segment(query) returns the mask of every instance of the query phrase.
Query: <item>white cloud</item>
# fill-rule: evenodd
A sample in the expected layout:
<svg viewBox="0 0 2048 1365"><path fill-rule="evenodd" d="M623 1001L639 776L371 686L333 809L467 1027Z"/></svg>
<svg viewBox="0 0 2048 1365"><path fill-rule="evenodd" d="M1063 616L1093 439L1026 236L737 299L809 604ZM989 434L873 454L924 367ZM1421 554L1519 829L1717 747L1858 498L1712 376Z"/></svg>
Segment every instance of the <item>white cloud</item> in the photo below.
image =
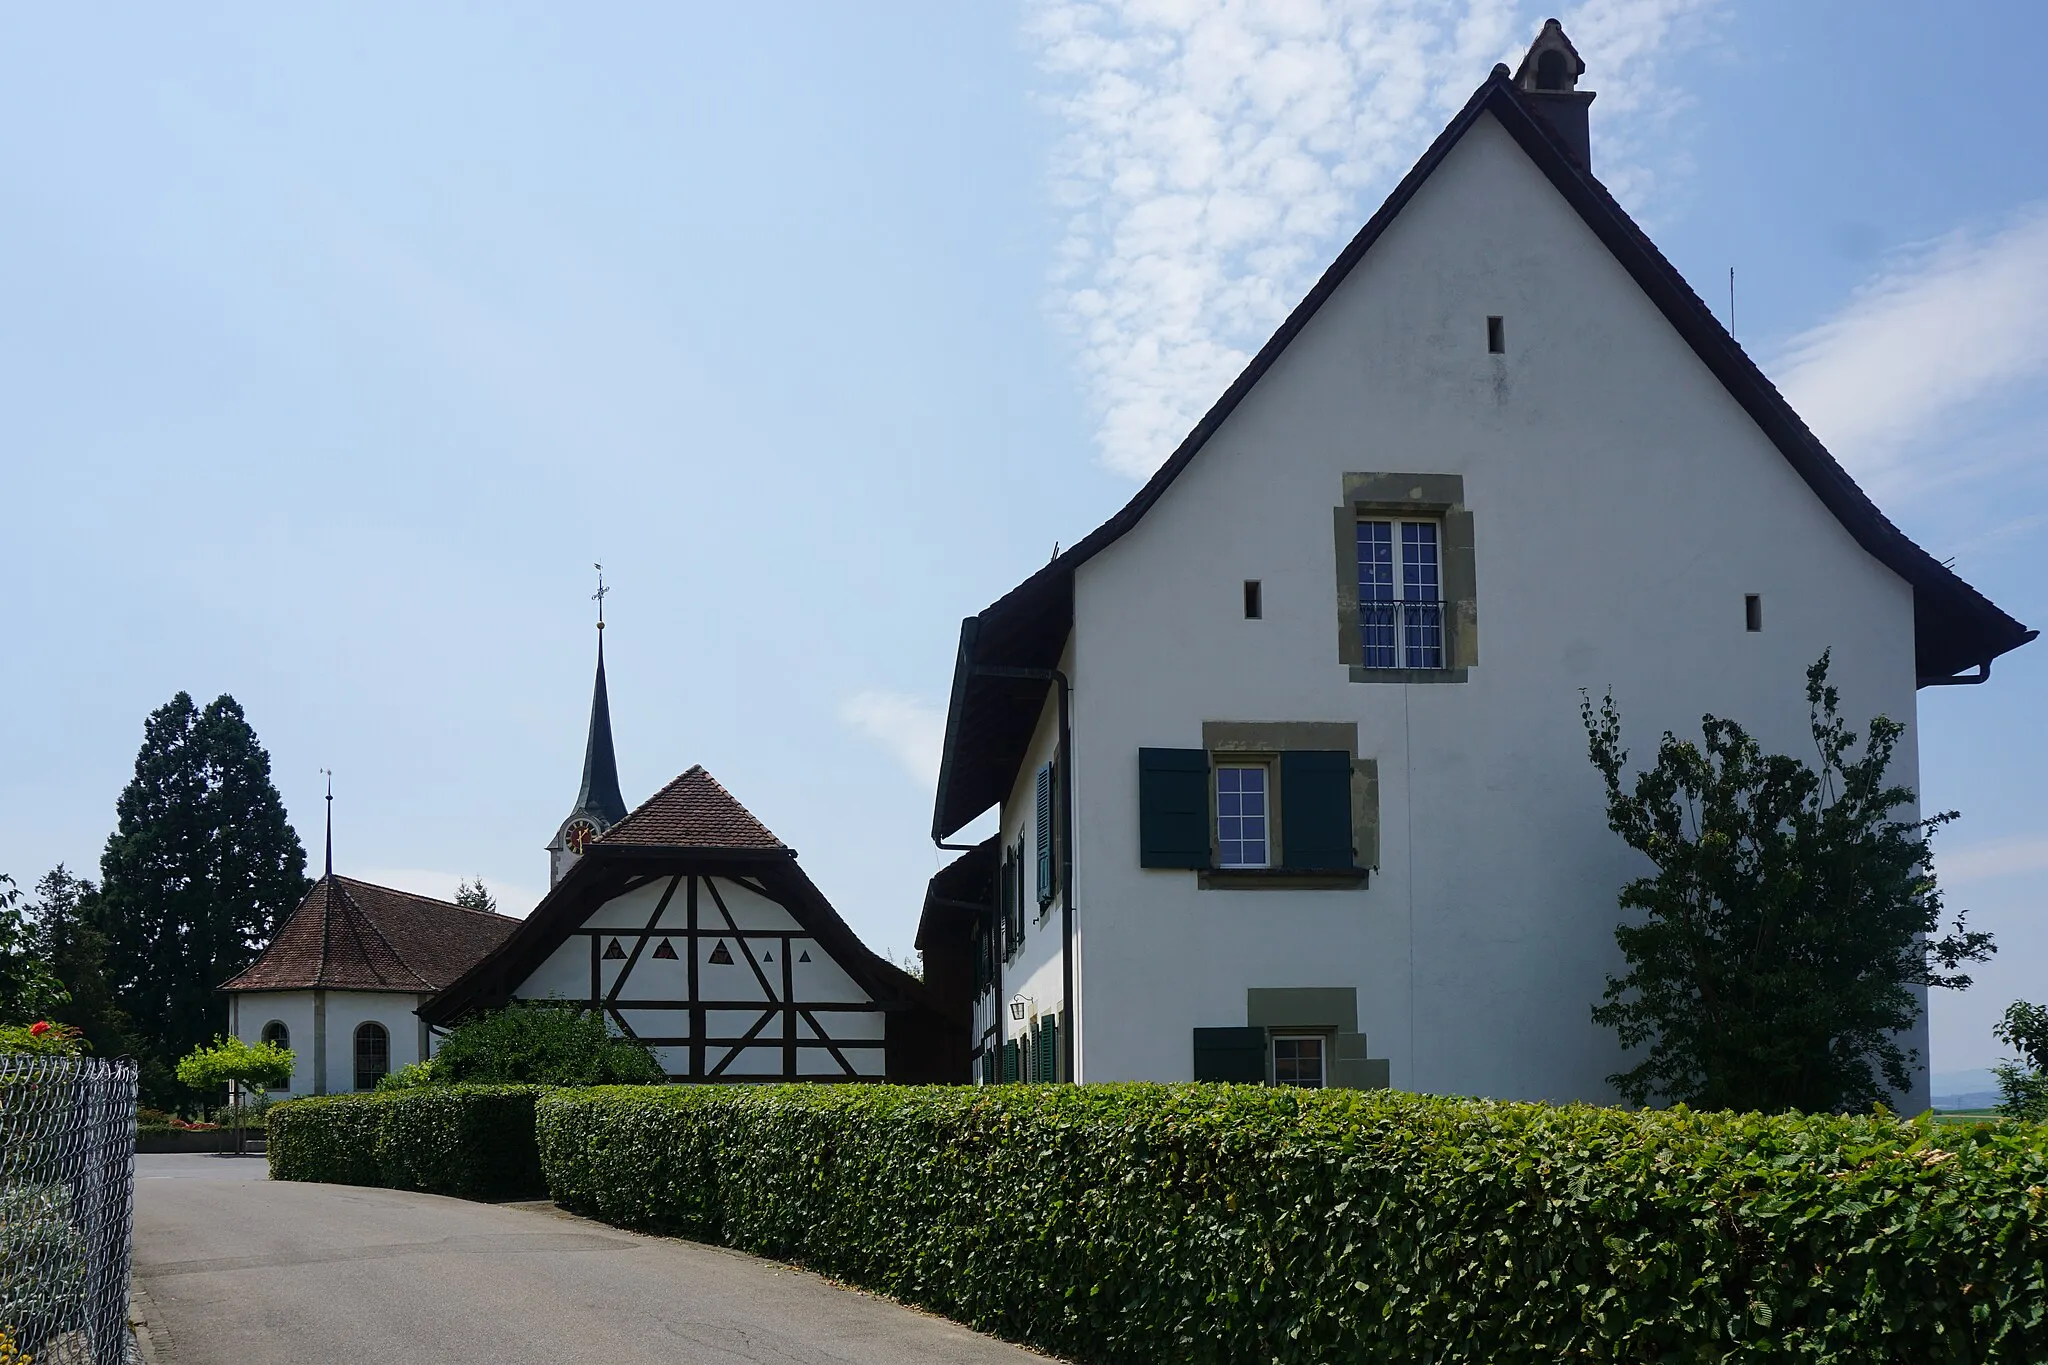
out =
<svg viewBox="0 0 2048 1365"><path fill-rule="evenodd" d="M451 902L459 885L478 878L480 874L474 872L459 874L433 869L405 868L372 868L359 873L343 869L340 874L362 881ZM545 895L545 888L524 885L484 876L483 881L495 900L500 913L523 919Z"/></svg>
<svg viewBox="0 0 2048 1365"><path fill-rule="evenodd" d="M1936 862L1938 877L1946 884L1958 884L2048 872L2048 836L2023 836L2015 838L1974 845L1939 853Z"/></svg>
<svg viewBox="0 0 2048 1365"><path fill-rule="evenodd" d="M1896 477L1914 445L1957 411L2048 375L2048 206L2035 206L2003 230L1985 237L1961 231L1904 253L1866 284L1834 316L1794 339L1780 365L1783 391L1820 438L1859 477L1881 484Z"/></svg>
<svg viewBox="0 0 2048 1365"><path fill-rule="evenodd" d="M1061 84L1057 104L1069 128L1055 183L1072 216L1055 275L1057 310L1080 338L1081 362L1100 416L1098 439L1106 464L1136 478L1151 472L1186 434L1495 61L1515 62L1540 25L1514 0L1038 0L1027 24L1046 70ZM1715 0L1590 0L1562 16L1602 98L1598 154L1607 179L1627 196L1649 182L1612 129L1659 118L1675 105L1657 77L1656 59L1697 36Z"/></svg>
<svg viewBox="0 0 2048 1365"><path fill-rule="evenodd" d="M841 707L841 718L890 751L911 775L926 786L935 784L943 748L945 712L913 697L888 692L866 691L851 697Z"/></svg>

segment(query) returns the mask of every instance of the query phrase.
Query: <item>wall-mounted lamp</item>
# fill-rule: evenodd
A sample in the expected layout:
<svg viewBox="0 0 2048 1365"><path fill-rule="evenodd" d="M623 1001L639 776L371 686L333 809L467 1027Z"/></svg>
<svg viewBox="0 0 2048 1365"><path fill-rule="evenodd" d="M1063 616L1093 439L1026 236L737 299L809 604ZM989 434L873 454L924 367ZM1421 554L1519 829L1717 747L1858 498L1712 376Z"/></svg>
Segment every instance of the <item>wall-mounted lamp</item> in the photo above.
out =
<svg viewBox="0 0 2048 1365"><path fill-rule="evenodd" d="M1013 1021L1020 1022L1025 1019L1028 1001L1025 997L1017 996L1009 1004L1010 1016Z"/></svg>

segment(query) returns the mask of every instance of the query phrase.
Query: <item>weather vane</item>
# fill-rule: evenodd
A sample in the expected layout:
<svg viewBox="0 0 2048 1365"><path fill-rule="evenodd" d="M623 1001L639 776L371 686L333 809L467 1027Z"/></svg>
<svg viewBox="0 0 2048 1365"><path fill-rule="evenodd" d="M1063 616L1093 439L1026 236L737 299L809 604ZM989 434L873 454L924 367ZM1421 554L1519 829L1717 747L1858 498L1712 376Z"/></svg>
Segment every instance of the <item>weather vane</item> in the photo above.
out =
<svg viewBox="0 0 2048 1365"><path fill-rule="evenodd" d="M594 566L598 574L598 589L593 595L593 600L597 601L598 613L597 627L600 631L604 628L603 609L603 600L609 590L604 583L602 575L603 565L597 562Z"/></svg>

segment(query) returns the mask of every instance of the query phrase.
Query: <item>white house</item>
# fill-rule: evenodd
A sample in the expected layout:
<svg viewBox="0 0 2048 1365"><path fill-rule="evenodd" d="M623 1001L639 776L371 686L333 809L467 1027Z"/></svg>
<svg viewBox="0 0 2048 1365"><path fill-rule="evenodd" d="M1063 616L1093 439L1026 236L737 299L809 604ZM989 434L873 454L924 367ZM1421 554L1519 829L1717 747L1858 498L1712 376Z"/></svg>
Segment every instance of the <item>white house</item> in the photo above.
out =
<svg viewBox="0 0 2048 1365"><path fill-rule="evenodd" d="M1914 721L1916 687L1984 680L1994 658L2034 637L1887 522L1591 173L1581 61L1553 20L1516 74L1497 67L1253 361L1143 489L1111 519L962 626L932 832L942 841L995 807L1000 831L934 879L920 933L932 984L972 1003L975 1074L1111 1080L1255 1079L1558 1100L1607 1100L1624 1055L1588 1014L1615 969L1616 892L1640 865L1607 826L1578 706L1611 690L1638 756L1666 729L1695 734L1703 712L1737 717L1771 749L1807 751L1803 670L1828 649L1847 715ZM1918 785L1910 729L1895 776ZM1926 1104L1925 1070L1906 1106Z"/></svg>
<svg viewBox="0 0 2048 1365"><path fill-rule="evenodd" d="M295 1051L293 1082L277 1095L314 1095L371 1089L386 1072L427 1058L431 1047L428 1029L415 1010L501 943L518 924L518 920L332 874L331 841L328 868L255 962L221 988L228 996L230 1033L245 1042L274 1041Z"/></svg>

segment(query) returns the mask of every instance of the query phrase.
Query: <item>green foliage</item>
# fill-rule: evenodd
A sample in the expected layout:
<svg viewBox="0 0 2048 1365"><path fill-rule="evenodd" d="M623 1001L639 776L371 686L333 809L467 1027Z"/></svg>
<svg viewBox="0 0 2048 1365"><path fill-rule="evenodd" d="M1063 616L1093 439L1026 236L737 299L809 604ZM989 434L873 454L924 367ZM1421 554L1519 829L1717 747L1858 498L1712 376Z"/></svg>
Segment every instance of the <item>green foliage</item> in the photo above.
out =
<svg viewBox="0 0 2048 1365"><path fill-rule="evenodd" d="M46 1020L39 1020L29 1025L0 1024L0 1053L9 1053L54 1056L73 1056L82 1054L89 1046L76 1027L54 1024Z"/></svg>
<svg viewBox="0 0 2048 1365"><path fill-rule="evenodd" d="M21 1351L40 1352L49 1338L81 1326L87 1290L87 1254L84 1237L71 1219L71 1195L67 1186L51 1183L19 1183L0 1186L0 1324Z"/></svg>
<svg viewBox="0 0 2048 1365"><path fill-rule="evenodd" d="M406 1065L379 1078L375 1087L377 1092L387 1092L409 1090L440 1083L435 1079L431 1062L414 1062Z"/></svg>
<svg viewBox="0 0 2048 1365"><path fill-rule="evenodd" d="M538 1105L541 1158L556 1201L620 1224L709 1240L788 1260L1076 1360L1207 1362L1369 1360L1467 1362L1800 1360L1819 1363L2028 1361L2048 1357L2048 1134L2032 1126L1946 1130L1896 1119L1553 1107L1396 1094L1216 1086L1093 1085L1085 1087L679 1087L549 1092Z"/></svg>
<svg viewBox="0 0 2048 1365"><path fill-rule="evenodd" d="M61 863L37 881L33 895L36 949L66 990L71 1000L62 1013L66 1021L79 1027L95 1053L104 1057L135 1056L142 1050L132 1022L116 1002L106 976L107 938L100 924L101 906L97 888L88 880L75 876Z"/></svg>
<svg viewBox="0 0 2048 1365"><path fill-rule="evenodd" d="M485 913L494 913L498 910L495 899L480 876L474 880L460 883L454 897L454 903L464 908Z"/></svg>
<svg viewBox="0 0 2048 1365"><path fill-rule="evenodd" d="M600 1016L564 1004L515 1002L505 1009L475 1016L458 1025L441 1043L431 1063L434 1079L452 1083L525 1083L572 1086L659 1083L667 1079L654 1055L639 1042L611 1035Z"/></svg>
<svg viewBox="0 0 2048 1365"><path fill-rule="evenodd" d="M306 893L305 855L271 779L269 759L233 698L223 695L201 710L182 692L148 717L133 777L116 804L117 825L101 856L100 917L106 938L105 971L114 999L132 1020L143 1045L145 1094L153 1102L194 1100L189 1092L162 1093L170 1062L205 1042L222 1021L217 986L249 965L281 919Z"/></svg>
<svg viewBox="0 0 2048 1365"><path fill-rule="evenodd" d="M2020 1053L2022 1062L2002 1064L1994 1068L2002 1093L1998 1111L2009 1116L2036 1121L2048 1121L2048 1008L2019 1000L2009 1006L1999 1025L1994 1027L1994 1036Z"/></svg>
<svg viewBox="0 0 2048 1365"><path fill-rule="evenodd" d="M1631 1102L1677 1101L1705 1108L1823 1111L1860 1108L1908 1088L1917 1054L1895 1041L1920 1015L1914 986L1967 987L1956 967L1991 956L1990 935L1966 930L1959 914L1950 933L1941 934L1942 901L1932 870L1929 839L1955 812L1904 822L1893 814L1914 801L1912 789L1884 780L1904 727L1882 716L1872 719L1861 757L1850 757L1860 737L1841 720L1825 654L1807 673L1807 699L1818 768L1786 755L1768 755L1735 721L1703 717L1704 748L1665 732L1655 765L1624 787L1627 758L1613 701L1581 705L1591 759L1605 781L1609 825L1658 869L1622 888L1619 904L1642 918L1615 931L1629 971L1610 980L1593 1020L1616 1030L1624 1049L1648 1048L1644 1061L1609 1079Z"/></svg>
<svg viewBox="0 0 2048 1365"><path fill-rule="evenodd" d="M22 905L22 895L9 876L0 873L0 1017L40 1020L63 1014L71 998L41 952L32 925Z"/></svg>
<svg viewBox="0 0 2048 1365"><path fill-rule="evenodd" d="M177 1063L176 1074L180 1081L195 1089L212 1089L234 1081L260 1091L289 1086L293 1074L294 1052L271 1041L263 1041L252 1045L238 1038L216 1036L212 1044L195 1048Z"/></svg>
<svg viewBox="0 0 2048 1365"><path fill-rule="evenodd" d="M539 1194L543 1188L534 1135L534 1105L542 1087L511 1085L429 1086L407 1091L304 1098L274 1104L268 1112L267 1149L272 1179L364 1185L420 1191L474 1199L494 1199Z"/></svg>

